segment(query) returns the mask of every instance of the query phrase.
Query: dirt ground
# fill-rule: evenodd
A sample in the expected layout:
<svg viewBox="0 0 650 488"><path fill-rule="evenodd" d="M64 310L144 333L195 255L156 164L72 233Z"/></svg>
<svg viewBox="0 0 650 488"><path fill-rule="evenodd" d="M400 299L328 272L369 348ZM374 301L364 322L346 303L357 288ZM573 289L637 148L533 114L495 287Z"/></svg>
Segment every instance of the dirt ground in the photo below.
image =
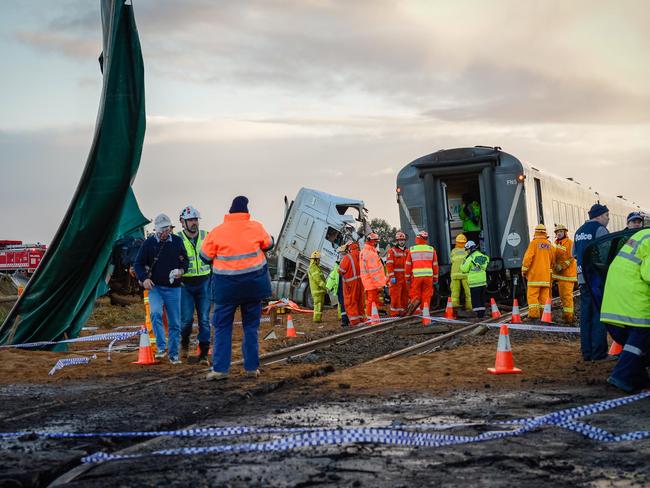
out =
<svg viewBox="0 0 650 488"><path fill-rule="evenodd" d="M291 361L264 367L258 380L244 377L236 366L230 379L217 384L204 381L206 366L161 364L149 367L131 365L137 354L135 350L115 352L109 364L103 351L88 365L67 367L51 377L46 374L59 357L82 355L80 345L66 355L31 351L0 351L0 431L101 432L142 431L202 426L314 427L333 428L380 426L415 423L432 425L466 423L476 424L442 432L468 436L495 429L489 422L533 416L624 395L605 383L614 361L582 362L577 335L510 331L515 365L524 370L522 375L488 375L486 369L494 364L498 328L479 336L462 338L430 354L373 364L362 363L398 341L424 340L414 325L392 334L381 333ZM149 457L99 464L70 484L78 486L159 486L370 486L379 487L436 485L447 486L646 486L650 476L650 440L604 444L552 425L515 438L455 446L420 448L371 444L314 447L282 452L213 454L186 456ZM126 439L106 435L94 438L46 439L27 434L17 439L1 438L0 486L44 486L79 463L82 456L100 451L115 452L128 447L134 453L149 453L158 449L262 441L276 438L259 434L238 438L158 438L139 445L146 439ZM587 417L583 421L616 433L650 429L650 401L645 400ZM299 338L260 341L262 352L341 331L334 310L327 310L323 324L312 324L309 315L293 316ZM83 332L87 335L115 330L105 324L126 326L139 316L137 311L98 310L91 322L102 328ZM273 326L263 322L260 337L273 330L283 337L284 325ZM234 349L237 357L242 329L235 327Z"/></svg>

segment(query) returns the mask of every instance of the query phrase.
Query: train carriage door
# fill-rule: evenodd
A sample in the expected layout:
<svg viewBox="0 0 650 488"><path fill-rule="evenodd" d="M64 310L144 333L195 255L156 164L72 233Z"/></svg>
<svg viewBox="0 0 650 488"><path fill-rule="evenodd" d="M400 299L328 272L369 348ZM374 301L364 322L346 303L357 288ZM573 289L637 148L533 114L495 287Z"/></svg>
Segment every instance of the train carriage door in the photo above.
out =
<svg viewBox="0 0 650 488"><path fill-rule="evenodd" d="M545 224L544 219L542 196L541 180L535 177L534 180L535 191L536 201L536 209L538 224Z"/></svg>
<svg viewBox="0 0 650 488"><path fill-rule="evenodd" d="M451 211L450 204L448 196L447 185L445 182L441 181L440 185L441 185L443 204L443 208L446 212L446 217L444 220L444 227L443 240L441 244L445 243L444 244L444 249L451 249L451 228L450 223L453 219Z"/></svg>

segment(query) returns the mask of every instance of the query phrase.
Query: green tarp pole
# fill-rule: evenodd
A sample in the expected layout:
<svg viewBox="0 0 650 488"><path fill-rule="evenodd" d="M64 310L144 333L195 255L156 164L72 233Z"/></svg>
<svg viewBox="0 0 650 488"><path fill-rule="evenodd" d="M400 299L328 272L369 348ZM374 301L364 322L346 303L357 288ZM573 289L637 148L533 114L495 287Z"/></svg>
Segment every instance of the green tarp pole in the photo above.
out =
<svg viewBox="0 0 650 488"><path fill-rule="evenodd" d="M102 68L103 74L103 86L93 143L80 181L63 221L37 270L0 328L0 344L14 344L38 341L54 341L76 336L90 314L96 298L106 291L106 273L114 241L120 236L148 222L139 211L131 186L139 165L145 130L145 105L143 60L132 5L124 5L124 0L101 0L103 36Z"/></svg>

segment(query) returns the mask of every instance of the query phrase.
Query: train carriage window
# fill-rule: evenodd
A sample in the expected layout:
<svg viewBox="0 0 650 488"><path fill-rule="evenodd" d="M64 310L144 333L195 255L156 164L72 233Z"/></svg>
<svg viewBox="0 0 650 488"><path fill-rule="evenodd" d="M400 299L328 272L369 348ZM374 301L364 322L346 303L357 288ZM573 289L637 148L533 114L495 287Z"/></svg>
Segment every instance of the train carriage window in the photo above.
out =
<svg viewBox="0 0 650 488"><path fill-rule="evenodd" d="M579 207L577 205L574 209L575 215L575 226L573 230L575 231L581 226L582 222L582 215Z"/></svg>
<svg viewBox="0 0 650 488"><path fill-rule="evenodd" d="M553 200L552 205L553 203L553 213L554 223L556 224L560 223L559 209L559 205L557 200Z"/></svg>
<svg viewBox="0 0 650 488"><path fill-rule="evenodd" d="M422 208L420 207L413 207L408 209L412 221L418 228L422 228L423 227L423 223Z"/></svg>
<svg viewBox="0 0 650 488"><path fill-rule="evenodd" d="M537 215L539 224L545 224L544 220L543 207L542 199L541 182L539 178L534 178L536 198L537 200Z"/></svg>

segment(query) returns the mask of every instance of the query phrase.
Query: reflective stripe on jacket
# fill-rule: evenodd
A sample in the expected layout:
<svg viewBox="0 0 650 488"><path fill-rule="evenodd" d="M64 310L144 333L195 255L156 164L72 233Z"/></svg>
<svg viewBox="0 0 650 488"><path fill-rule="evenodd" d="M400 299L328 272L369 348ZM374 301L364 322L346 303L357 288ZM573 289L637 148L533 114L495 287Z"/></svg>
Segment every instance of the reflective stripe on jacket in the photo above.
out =
<svg viewBox="0 0 650 488"><path fill-rule="evenodd" d="M552 269L554 265L555 253L553 246L545 236L536 236L530 243L524 255L522 266L522 272L526 277L528 286L547 287L551 287L551 277Z"/></svg>
<svg viewBox="0 0 650 488"><path fill-rule="evenodd" d="M200 230L196 238L196 243L192 245L192 241L186 236L185 232L182 231L176 234L182 239L188 256L188 271L182 275L186 278L188 277L203 276L210 273L210 265L201 260L199 256L201 249L201 245L207 234L206 230Z"/></svg>
<svg viewBox="0 0 650 488"><path fill-rule="evenodd" d="M650 229L643 229L636 233L626 242L610 265L607 275L601 311L601 320L613 325L635 327L650 327Z"/></svg>
<svg viewBox="0 0 650 488"><path fill-rule="evenodd" d="M486 269L489 263L489 258L484 254L477 250L466 257L460 269L462 273L467 273L467 277L470 288L474 287L485 286L487 285Z"/></svg>
<svg viewBox="0 0 650 488"><path fill-rule="evenodd" d="M372 290L382 288L387 282L383 264L375 247L368 244L366 244L360 254L360 275L365 290Z"/></svg>
<svg viewBox="0 0 650 488"><path fill-rule="evenodd" d="M391 278L395 277L399 281L403 276L406 280L410 279L410 275L406 273L406 263L409 256L409 249L400 249L398 246L390 248L387 254L386 265L388 277Z"/></svg>
<svg viewBox="0 0 650 488"><path fill-rule="evenodd" d="M410 255L407 259L406 270L407 274L411 274L415 278L428 276L433 277L433 283L437 283L439 271L438 265L437 254L435 250L432 246L425 244L416 244L410 248Z"/></svg>
<svg viewBox="0 0 650 488"><path fill-rule="evenodd" d="M552 277L554 280L575 282L577 281L577 264L575 259L572 255L573 242L570 238L566 237L563 239L555 241L555 267L552 273Z"/></svg>
<svg viewBox="0 0 650 488"><path fill-rule="evenodd" d="M468 252L462 247L456 247L451 250L450 254L451 260L451 279L466 279L468 274L461 272L461 267L467 256Z"/></svg>
<svg viewBox="0 0 650 488"><path fill-rule="evenodd" d="M360 252L357 250L351 250L348 254L344 255L339 266L339 273L342 275L344 283L349 283L360 279L359 270L359 258Z"/></svg>

